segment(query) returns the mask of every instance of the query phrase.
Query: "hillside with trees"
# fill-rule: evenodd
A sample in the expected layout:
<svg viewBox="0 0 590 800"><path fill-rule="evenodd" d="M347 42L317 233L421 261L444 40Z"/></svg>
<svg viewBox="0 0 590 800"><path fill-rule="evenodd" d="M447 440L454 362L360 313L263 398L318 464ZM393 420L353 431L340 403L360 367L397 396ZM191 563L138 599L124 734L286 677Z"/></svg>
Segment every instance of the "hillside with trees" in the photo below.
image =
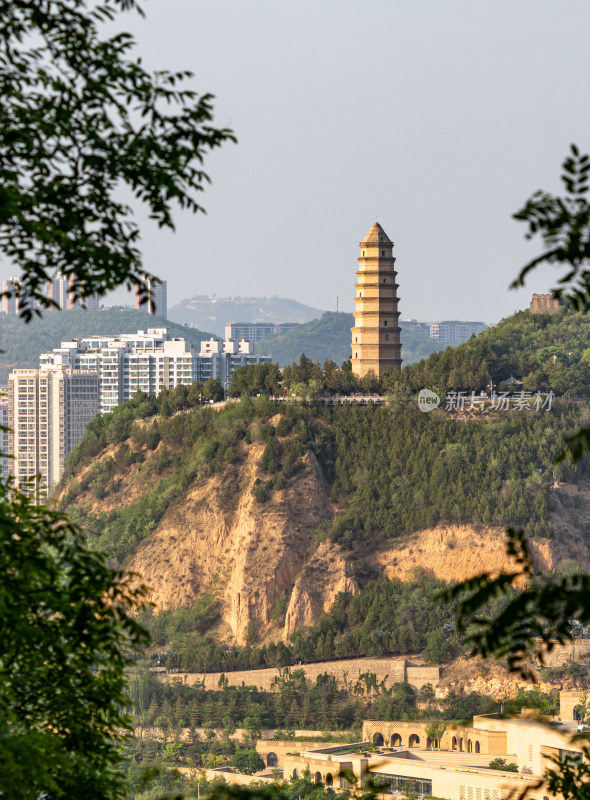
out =
<svg viewBox="0 0 590 800"><path fill-rule="evenodd" d="M378 388L386 393L382 405L346 403L332 407L312 400L278 402L271 397L281 390L319 382L321 391L342 391L335 383L351 380L350 373L328 364L321 368L306 358L281 372L273 364L241 372L241 398L219 410L202 407L201 387L178 387L155 398L142 395L95 420L69 460L61 489L61 503L84 528L92 544L108 552L114 563L137 570L152 587L152 597L160 609L190 608L206 596L212 600L183 658L192 659L197 650L219 666L219 656L199 639L214 630L217 642L263 645L268 636L294 645L296 629L307 627L305 650L297 651L297 658L374 653L376 645L351 621L354 604L338 606L337 595L362 596L384 573L377 554L386 550L391 556L423 531L435 531L441 526L468 526L483 553L502 537L506 526L522 527L533 540L546 543L555 566L565 548L590 564L588 461L553 463L565 440L590 414L586 401L556 399L550 410L448 411L442 406L427 415L419 411L414 391L424 385L438 387L449 369L468 385L494 377L501 383L515 370L530 382L537 372L543 389L567 380L570 394L586 393L586 320L575 313L535 319L526 314L515 316L483 334L485 347L480 351L479 337L386 378ZM407 647L425 648L432 629L416 630L409 641L399 641L389 633L380 645L397 652ZM327 607L332 607L338 620L313 631ZM284 657L261 652L251 657L257 665ZM557 488L564 481L580 489L573 499ZM393 631L400 627L393 617L380 623L378 630ZM478 353L483 353L480 372L470 373ZM565 353L570 362L560 365L558 353ZM554 349L547 360L544 344ZM469 575L469 559L460 568ZM372 616L364 609L358 620Z"/></svg>
<svg viewBox="0 0 590 800"><path fill-rule="evenodd" d="M192 342L198 351L201 341L210 338L213 334L172 322L164 318L126 307L105 307L97 309L75 309L61 312L49 311L42 318L36 317L26 326L18 317L0 314L0 339L2 352L0 354L0 385L5 385L10 371L14 368L38 368L40 354L59 346L62 341L68 341L79 337L97 334L113 335L124 333L133 333L140 329L168 327L172 336L183 337Z"/></svg>
<svg viewBox="0 0 590 800"><path fill-rule="evenodd" d="M321 365L327 358L339 365L350 358L351 350L351 328L354 323L353 315L348 313L325 312L322 316L296 328L279 335L267 337L256 345L256 352L268 355L282 367L299 360L302 353L313 362L318 361ZM403 327L401 322L402 357L405 364L409 364L426 357L443 347L426 335Z"/></svg>
<svg viewBox="0 0 590 800"><path fill-rule="evenodd" d="M521 381L523 390L535 392L552 390L560 396L590 395L590 318L564 307L555 314L532 314L528 311L519 311L456 348L448 348L406 368L386 382L387 387L397 386L400 391L412 391L426 386L444 393L447 389L474 391L488 390L491 381L496 389L511 377Z"/></svg>

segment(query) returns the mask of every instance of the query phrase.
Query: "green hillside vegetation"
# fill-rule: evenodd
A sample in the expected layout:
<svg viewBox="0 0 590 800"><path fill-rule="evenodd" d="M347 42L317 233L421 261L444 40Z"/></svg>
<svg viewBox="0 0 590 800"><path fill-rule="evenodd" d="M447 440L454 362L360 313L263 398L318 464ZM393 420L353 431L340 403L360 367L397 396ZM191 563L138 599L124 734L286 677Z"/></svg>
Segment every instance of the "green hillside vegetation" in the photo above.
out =
<svg viewBox="0 0 590 800"><path fill-rule="evenodd" d="M588 415L587 403L558 401L551 411L453 415L441 409L423 415L413 398L404 403L400 387L438 386L441 363L458 374L467 374L480 347L477 338L460 347L434 355L421 364L406 368L392 385L393 397L381 406L346 404L334 407L313 403L278 403L267 396L244 398L218 411L201 407L201 387L178 387L155 398L141 395L92 422L85 437L68 460L63 481L63 501L73 520L80 523L91 540L121 566L127 564L142 541L152 533L167 510L195 484L243 459L250 442L265 443L254 494L261 506L301 470L303 453L311 450L318 459L338 510L331 521L315 534L314 547L326 538L334 541L355 561L355 572L365 586L358 598L340 598L332 612L290 644L256 647L256 631L251 632L249 647L238 651L207 638L219 619L214 599L202 600L194 609L165 614L148 621L157 644L174 641L179 667L191 669L221 670L292 663L336 656L427 650L434 661L446 658L460 644L440 634L448 618L427 601L439 587L423 575L404 587L394 581L375 581L364 556L400 536L444 522L523 527L529 535L550 537L553 479L578 481L589 472L587 458L576 465L552 463L564 440ZM556 386L556 378L567 380L570 392L586 391L587 330L585 318L574 314L535 319L522 313L486 333L484 369L504 378L520 367L524 378L542 362L544 386ZM97 500L107 496L116 501L122 479L131 464L139 464L138 481L147 488L130 504L116 503L110 512L91 511L89 502L81 503L81 490L89 490ZM323 380L348 373L334 369L323 371L306 358L283 372L291 381L308 380L319 371ZM255 395L261 389L250 376L263 376L268 394L278 391L281 375L275 364L244 371ZM233 508L240 497L238 483L224 488L223 502ZM278 628L283 624L287 597L280 599L272 615ZM559 351L578 363L559 366ZM550 341L551 359L544 359L544 342ZM109 446L113 455L96 458ZM278 423L269 424L278 411L282 415Z"/></svg>
<svg viewBox="0 0 590 800"><path fill-rule="evenodd" d="M288 646L281 642L258 646L252 641L247 647L238 647L214 640L207 632L218 622L218 604L212 596L201 597L191 609L182 608L153 615L149 609L140 619L152 636L152 645L159 649L168 649L171 653L163 662L168 668L194 672L231 671L264 667L283 667L344 657L396 655L421 652L429 663L443 663L459 653L460 644L453 632L452 614L449 608L436 599L444 584L417 569L412 580L405 582L383 578L369 580L357 596L340 595L329 613L323 614L314 627L295 631ZM286 597L277 601L273 616L278 626L283 624L286 608Z"/></svg>
<svg viewBox="0 0 590 800"><path fill-rule="evenodd" d="M297 361L303 352L312 362L324 363L325 358L340 364L351 357L351 328L354 323L353 315L348 313L325 312L320 319L315 319L283 334L266 338L256 345L256 352L268 355L282 367ZM442 347L425 335L415 331L405 330L401 327L402 355L405 364L412 363L426 357Z"/></svg>
<svg viewBox="0 0 590 800"><path fill-rule="evenodd" d="M286 322L305 323L320 316L322 311L289 298L274 297L222 297L202 295L183 300L169 310L169 318L181 323L186 323L214 331L218 336L223 336L225 324L231 322L262 322L273 323Z"/></svg>
<svg viewBox="0 0 590 800"><path fill-rule="evenodd" d="M420 412L415 401L397 402L405 390L452 385L483 388L489 380L500 381L515 373L528 383L539 379L541 389L560 387L570 394L585 392L590 384L589 321L582 315L564 312L548 318L521 312L482 335L385 378L382 389L391 381L394 401L381 407L347 404L333 408L295 403L277 404L263 397L230 404L220 412L197 408L171 417L176 409L191 408L200 401L200 391L180 387L157 398L139 398L94 421L69 460L64 478L66 482L108 444L118 445L114 458L97 460L84 477L83 486L91 487L98 498L118 492L118 476L134 461L141 461L140 474L149 489L134 503L96 516L74 506L71 513L81 515L90 534L121 563L132 555L140 541L153 530L172 502L195 482L241 458L241 449L254 439L266 443L256 497L261 503L295 474L305 449L314 450L340 509L328 534L351 551L441 522L524 526L528 534L549 535L550 488L554 477L578 480L588 469L587 462L552 464L566 436L575 431L586 412L584 404L558 403L551 411L497 412L478 418L477 414L460 423L441 408L427 415ZM342 380L351 374L334 367L323 371L306 358L283 372L285 386L313 380ZM244 377L265 375L269 393L279 391L280 373L274 364L243 370ZM65 501L71 506L81 486L71 479ZM280 408L283 418L276 430L267 422ZM148 418L160 415L142 427L133 426L134 418Z"/></svg>
<svg viewBox="0 0 590 800"><path fill-rule="evenodd" d="M579 426L580 412L565 405L548 412L509 412L481 420L458 422L443 411L423 415L413 403L363 407L352 404L332 408L289 403L280 407L284 417L276 429L267 422L278 411L276 403L264 397L230 404L220 412L199 408L169 417L159 417L140 427L133 425L134 416L151 416L163 406L155 398L139 398L94 421L69 460L64 479L67 489L64 501L74 520L82 522L88 534L121 563L132 555L141 540L150 534L171 504L194 483L241 458L241 448L253 441L266 441L255 498L262 503L298 471L303 451L312 448L322 465L334 499L343 511L337 514L328 535L352 551L361 552L368 546L439 522L460 523L467 522L523 526L529 534L549 535L549 491L554 475L576 480L587 470L587 463L552 465L564 439ZM79 491L90 486L97 498L117 494L121 474L134 462L140 462L140 476L147 489L134 503L95 515L74 503ZM104 445L118 445L113 457L95 460L80 483L71 479L74 471L93 460ZM172 414L172 403L163 410Z"/></svg>
<svg viewBox="0 0 590 800"><path fill-rule="evenodd" d="M519 312L458 346L433 353L423 360L404 366L400 372L389 372L379 381L371 374L359 380L352 375L349 362L344 362L341 370L334 359L326 359L322 364L304 354L283 368L281 390L308 397L335 394L348 394L361 391L389 394L400 400L407 399L424 387L437 391L443 398L447 390L462 391L468 393L495 390L506 390L505 382L511 377L523 382L516 389L534 393L552 391L559 397L590 396L590 318L564 308L554 315L532 315L527 311ZM236 396L276 390L280 379L267 381L266 366L250 370L241 369L234 373L229 395Z"/></svg>
<svg viewBox="0 0 590 800"><path fill-rule="evenodd" d="M172 322L163 318L132 309L120 307L106 307L98 309L77 309L61 312L47 312L40 318L35 318L28 324L24 326L19 317L0 314L0 368L0 383L5 384L8 373L14 365L23 368L38 368L40 354L59 346L61 342L71 340L77 337L98 334L112 335L123 333L133 333L137 330L158 327L165 327L169 329L172 336L183 337L192 342L198 350L201 341L210 338L212 334Z"/></svg>
<svg viewBox="0 0 590 800"><path fill-rule="evenodd" d="M185 727L201 727L233 730L237 727L243 728L255 737L263 728L339 730L356 730L358 735L364 719L405 720L436 719L463 720L475 713L488 713L497 709L497 703L484 695L450 693L445 700L434 702L432 687L428 685L418 692L406 683L396 683L388 690L374 680L374 675L366 674L347 690L338 686L333 676L321 675L314 681L307 680L303 670L293 670L278 679L275 693L264 692L252 686L231 687L222 682L218 691L206 690L201 687L159 682L153 674L139 669L131 679L130 695L136 717L145 726L162 723L166 729ZM217 746L212 739L207 743L197 737L192 740L200 744L193 752L196 757ZM417 708L417 700L429 706L421 710Z"/></svg>
<svg viewBox="0 0 590 800"><path fill-rule="evenodd" d="M496 387L511 376L523 382L523 389L532 392L552 390L560 396L590 395L590 317L562 308L554 315L533 315L528 311L518 312L454 349L448 348L404 369L384 382L386 389L396 386L400 392L413 391L425 387L444 392L448 389L457 390L485 390L492 380Z"/></svg>

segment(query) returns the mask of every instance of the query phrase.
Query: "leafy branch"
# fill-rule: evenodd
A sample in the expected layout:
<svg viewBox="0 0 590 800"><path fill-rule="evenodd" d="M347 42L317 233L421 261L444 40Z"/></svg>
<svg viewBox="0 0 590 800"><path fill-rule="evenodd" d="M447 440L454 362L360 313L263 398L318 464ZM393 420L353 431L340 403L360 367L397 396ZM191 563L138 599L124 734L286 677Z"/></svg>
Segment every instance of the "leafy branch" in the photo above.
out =
<svg viewBox="0 0 590 800"><path fill-rule="evenodd" d="M523 678L536 679L529 665L532 658L543 664L545 656L557 645L572 639L571 620L575 619L581 623L590 623L590 574L545 578L535 574L524 531L508 528L507 555L514 561L515 569L492 578L487 574L482 574L453 585L441 592L440 596L455 607L459 634L463 634L473 656L505 658L510 672L518 672ZM494 600L504 606L495 616L485 612Z"/></svg>
<svg viewBox="0 0 590 800"><path fill-rule="evenodd" d="M570 155L563 161L561 178L565 187L565 196L558 196L538 190L513 217L528 224L526 238L531 239L540 234L544 248L544 252L523 267L510 288L515 288L524 285L527 275L535 268L543 263L567 265L566 273L558 280L559 285L553 291L554 297L566 299L577 311L590 311L590 271L587 264L590 254L590 206L586 198L590 168L590 155L582 154L572 143Z"/></svg>
<svg viewBox="0 0 590 800"><path fill-rule="evenodd" d="M114 19L115 11L138 7L133 0L34 0L0 1L0 251L22 272L14 292L18 296L20 313L26 321L55 304L47 297L47 282L58 272L71 279L73 298L83 300L95 293L101 295L121 285L138 287L142 300L149 299L145 281L155 278L142 268L139 247L140 231L130 206L120 198L124 187L148 208L150 217L163 227L173 228L172 204L193 212L204 211L196 196L210 180L202 165L207 152L235 138L231 129L213 127L213 97L184 87L192 77L191 72L145 71L140 60L129 57L135 41L129 34L119 33L106 39L100 36L98 23Z"/></svg>

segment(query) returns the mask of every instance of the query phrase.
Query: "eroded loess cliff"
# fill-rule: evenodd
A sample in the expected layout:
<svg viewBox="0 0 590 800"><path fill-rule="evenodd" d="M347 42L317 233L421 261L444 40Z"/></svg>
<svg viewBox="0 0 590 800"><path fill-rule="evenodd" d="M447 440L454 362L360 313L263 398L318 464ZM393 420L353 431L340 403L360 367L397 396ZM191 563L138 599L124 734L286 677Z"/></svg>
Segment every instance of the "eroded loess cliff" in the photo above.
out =
<svg viewBox="0 0 590 800"><path fill-rule="evenodd" d="M256 501L253 490L258 474L258 464L265 446L259 444L246 447L241 463L230 466L225 474L213 476L189 492L184 500L167 514L150 538L139 550L130 565L151 588L151 598L159 608L189 605L201 594L212 592L222 601L222 616L237 642L245 641L249 623L253 621L258 631L265 631L271 623L271 610L282 594L290 595L297 578L306 565L312 531L330 516L331 508L318 466L312 454L305 454L303 469L282 489L274 491L269 500L262 504Z"/></svg>
<svg viewBox="0 0 590 800"><path fill-rule="evenodd" d="M224 630L218 634L244 644L252 622L259 640L283 638L286 642L296 629L313 624L323 612L329 611L339 592L356 593L360 587L353 557L317 531L326 530L338 511L330 499L330 489L313 451L305 450L299 469L259 503L254 490L265 477L261 464L265 442L243 439L236 444L234 457L219 471L195 479L175 497L149 533L139 535L139 543L126 565L150 587L150 598L158 610L192 605L198 597L208 593L219 599ZM364 568L406 581L417 566L446 581L460 580L483 571L497 571L507 566L503 528L468 525L440 525L392 539L383 534L383 546L363 550ZM565 562L575 560L581 567L590 568L590 552L585 532L590 522L590 503L587 490L573 495L555 488L552 517L553 537L531 540L533 558L539 569L554 570ZM162 457L162 443L152 451L137 447L130 438L124 446L141 454L141 460L131 463L110 479L117 489L99 499L89 486L87 467L77 475L76 506L88 515L105 515L135 503L152 488L146 466ZM120 446L109 446L96 461L120 460ZM279 600L287 608L282 625L282 614L272 614ZM269 423L276 427L281 417L277 414Z"/></svg>

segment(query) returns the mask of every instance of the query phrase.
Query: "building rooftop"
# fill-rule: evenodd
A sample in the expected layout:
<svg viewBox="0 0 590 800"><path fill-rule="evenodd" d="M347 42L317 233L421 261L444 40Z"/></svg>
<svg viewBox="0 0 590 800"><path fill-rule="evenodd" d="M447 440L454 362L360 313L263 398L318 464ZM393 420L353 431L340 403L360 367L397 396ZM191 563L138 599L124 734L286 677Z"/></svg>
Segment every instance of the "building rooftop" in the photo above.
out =
<svg viewBox="0 0 590 800"><path fill-rule="evenodd" d="M366 244L384 242L388 243L392 243L380 224L376 221L371 227L369 231L360 244Z"/></svg>

